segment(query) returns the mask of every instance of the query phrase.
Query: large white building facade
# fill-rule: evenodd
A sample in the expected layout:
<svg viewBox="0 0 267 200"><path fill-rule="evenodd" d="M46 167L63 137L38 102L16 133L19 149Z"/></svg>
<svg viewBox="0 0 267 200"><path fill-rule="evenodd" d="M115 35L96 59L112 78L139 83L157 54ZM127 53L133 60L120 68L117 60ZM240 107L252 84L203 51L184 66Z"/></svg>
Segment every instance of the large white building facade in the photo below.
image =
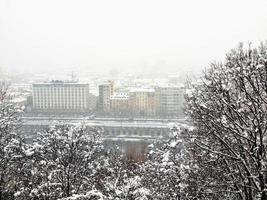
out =
<svg viewBox="0 0 267 200"><path fill-rule="evenodd" d="M59 113L64 113L68 112L73 113L80 113L87 112L89 108L89 84L79 83L73 82L54 81L47 83L33 84L33 107L34 111L43 112Z"/></svg>

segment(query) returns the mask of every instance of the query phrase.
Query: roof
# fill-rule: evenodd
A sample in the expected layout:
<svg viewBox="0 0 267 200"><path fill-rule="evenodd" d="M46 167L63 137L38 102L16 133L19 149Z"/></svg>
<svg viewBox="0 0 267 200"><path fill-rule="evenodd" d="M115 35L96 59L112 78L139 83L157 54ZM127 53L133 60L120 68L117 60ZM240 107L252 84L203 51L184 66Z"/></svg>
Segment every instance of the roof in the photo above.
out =
<svg viewBox="0 0 267 200"><path fill-rule="evenodd" d="M58 81L54 82L49 82L45 83L47 82L43 83L35 83L31 85L36 86L49 86L58 85L56 86L61 85L76 86L86 86L88 85L89 87L89 84L87 83L85 83L71 82Z"/></svg>
<svg viewBox="0 0 267 200"><path fill-rule="evenodd" d="M133 92L131 93L136 92L143 92L146 93L144 92L150 93L155 92L155 89L151 88L133 88L129 90L131 91L129 92Z"/></svg>
<svg viewBox="0 0 267 200"><path fill-rule="evenodd" d="M177 89L177 88L181 89L185 87L184 84L173 84L167 83L169 84L165 83L159 83L161 84L157 84L156 88L173 88Z"/></svg>

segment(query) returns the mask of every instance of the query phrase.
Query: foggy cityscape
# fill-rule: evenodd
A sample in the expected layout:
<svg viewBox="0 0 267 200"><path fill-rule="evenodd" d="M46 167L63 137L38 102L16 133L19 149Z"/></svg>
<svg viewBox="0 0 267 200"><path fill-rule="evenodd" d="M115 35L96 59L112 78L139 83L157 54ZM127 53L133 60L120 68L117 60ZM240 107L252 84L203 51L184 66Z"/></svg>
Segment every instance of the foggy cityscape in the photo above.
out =
<svg viewBox="0 0 267 200"><path fill-rule="evenodd" d="M106 1L64 0L0 0L0 187L0 200L187 200L267 200L267 5L265 0L186 1L138 0L134 1L122 0Z"/></svg>

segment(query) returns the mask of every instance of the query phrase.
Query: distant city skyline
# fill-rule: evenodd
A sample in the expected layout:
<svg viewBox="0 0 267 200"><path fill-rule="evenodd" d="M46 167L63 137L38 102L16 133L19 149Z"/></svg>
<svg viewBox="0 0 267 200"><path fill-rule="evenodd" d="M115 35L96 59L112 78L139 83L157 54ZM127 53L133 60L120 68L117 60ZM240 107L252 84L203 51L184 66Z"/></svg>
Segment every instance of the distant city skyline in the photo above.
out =
<svg viewBox="0 0 267 200"><path fill-rule="evenodd" d="M195 1L191 0L165 1L143 1L139 0L133 1L118 0L110 1L102 0L98 1L50 0L45 1L37 0L0 0L0 68L10 71L29 72L44 72L66 70L66 69L80 71L88 70L97 71L105 71L114 69L127 71L160 70L201 70L214 60L223 60L226 52L237 46L239 42L252 42L255 46L261 41L266 40L267 30L267 0L234 0L217 1L211 0Z"/></svg>

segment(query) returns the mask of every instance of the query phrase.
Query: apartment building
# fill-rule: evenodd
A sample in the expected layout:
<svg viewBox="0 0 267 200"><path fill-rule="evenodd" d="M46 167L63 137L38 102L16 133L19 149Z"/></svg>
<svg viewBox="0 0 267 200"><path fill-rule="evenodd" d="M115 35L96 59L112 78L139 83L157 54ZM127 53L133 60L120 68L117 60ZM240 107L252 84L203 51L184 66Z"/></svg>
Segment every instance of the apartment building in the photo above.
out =
<svg viewBox="0 0 267 200"><path fill-rule="evenodd" d="M119 92L121 93L115 93L111 96L110 101L111 111L112 113L123 114L129 113L129 93L123 92Z"/></svg>
<svg viewBox="0 0 267 200"><path fill-rule="evenodd" d="M129 108L132 115L147 116L156 114L155 113L155 90L153 89L146 89L140 88L142 89L135 88L137 89L131 89L129 93Z"/></svg>
<svg viewBox="0 0 267 200"><path fill-rule="evenodd" d="M159 116L171 116L182 117L183 115L184 96L185 92L185 88L181 86L165 86L163 87L156 87L155 90L155 100L156 114Z"/></svg>

